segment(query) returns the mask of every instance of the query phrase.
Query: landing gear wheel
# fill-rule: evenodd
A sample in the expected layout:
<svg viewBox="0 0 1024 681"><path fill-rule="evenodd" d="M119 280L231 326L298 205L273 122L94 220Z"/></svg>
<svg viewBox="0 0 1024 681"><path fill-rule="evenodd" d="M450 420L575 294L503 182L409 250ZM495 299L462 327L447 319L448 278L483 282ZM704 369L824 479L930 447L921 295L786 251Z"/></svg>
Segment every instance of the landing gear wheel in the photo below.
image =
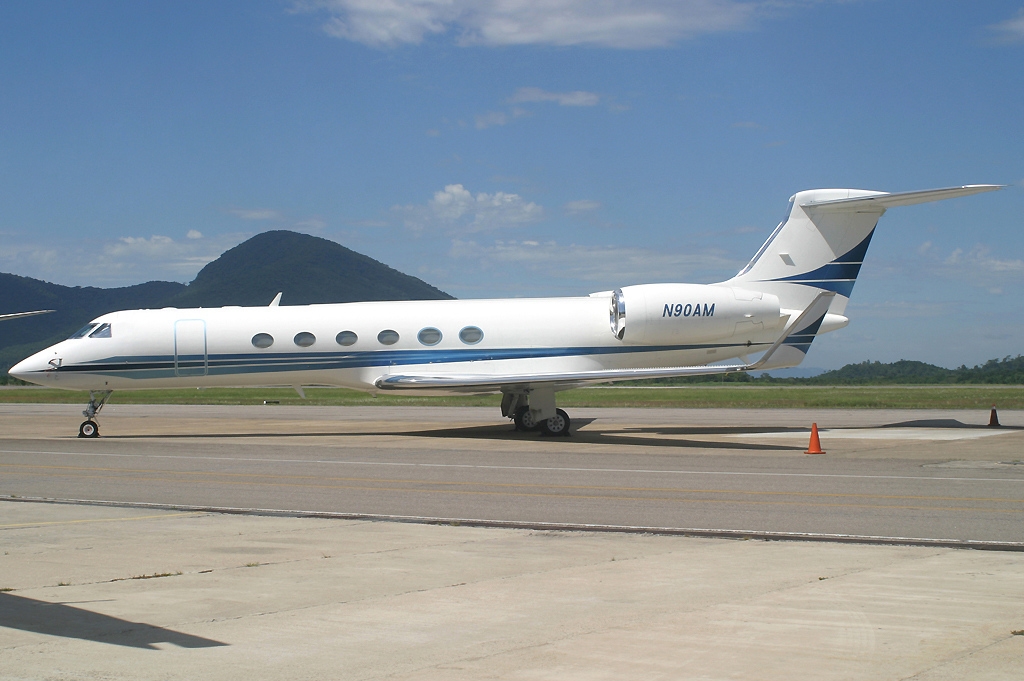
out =
<svg viewBox="0 0 1024 681"><path fill-rule="evenodd" d="M538 425L535 421L528 407L523 406L517 409L514 417L515 429L519 431L533 431L538 429Z"/></svg>
<svg viewBox="0 0 1024 681"><path fill-rule="evenodd" d="M540 429L542 434L548 436L569 436L570 432L570 419L566 412L561 409L557 409L555 416L545 420L540 423Z"/></svg>
<svg viewBox="0 0 1024 681"><path fill-rule="evenodd" d="M95 438L99 437L99 428L97 423L91 420L87 420L80 425L78 437L81 438Z"/></svg>

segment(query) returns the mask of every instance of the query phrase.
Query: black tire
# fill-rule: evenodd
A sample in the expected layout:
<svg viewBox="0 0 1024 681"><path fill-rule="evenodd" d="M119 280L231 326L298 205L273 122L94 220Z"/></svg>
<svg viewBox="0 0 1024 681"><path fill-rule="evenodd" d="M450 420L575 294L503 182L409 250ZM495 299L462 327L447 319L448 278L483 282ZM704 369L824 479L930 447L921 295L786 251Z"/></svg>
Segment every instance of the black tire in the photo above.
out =
<svg viewBox="0 0 1024 681"><path fill-rule="evenodd" d="M514 419L515 425L515 429L519 431L534 431L538 429L538 425L534 420L528 407L521 407L516 410Z"/></svg>
<svg viewBox="0 0 1024 681"><path fill-rule="evenodd" d="M567 413L561 409L557 409L555 416L545 420L540 423L540 429L542 434L548 436L569 436L571 422Z"/></svg>
<svg viewBox="0 0 1024 681"><path fill-rule="evenodd" d="M88 419L80 425L78 437L81 438L95 438L99 437L99 428L97 423Z"/></svg>

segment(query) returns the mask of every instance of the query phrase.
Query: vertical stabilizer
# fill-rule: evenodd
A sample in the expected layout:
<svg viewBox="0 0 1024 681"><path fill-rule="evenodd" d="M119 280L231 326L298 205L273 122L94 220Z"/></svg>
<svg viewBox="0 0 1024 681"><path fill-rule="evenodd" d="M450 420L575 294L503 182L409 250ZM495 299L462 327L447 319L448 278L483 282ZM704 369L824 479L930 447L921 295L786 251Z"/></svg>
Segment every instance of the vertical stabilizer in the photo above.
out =
<svg viewBox="0 0 1024 681"><path fill-rule="evenodd" d="M843 316L878 220L888 208L953 198L1000 189L1001 185L968 185L959 187L900 193L890 193L851 189L822 189L802 191L792 196L786 216L742 271L722 284L778 295L782 309L803 311L821 291L835 292L828 313ZM823 317L801 332L771 362L780 366L794 366L800 362L822 326Z"/></svg>
<svg viewBox="0 0 1024 681"><path fill-rule="evenodd" d="M844 189L825 189L799 192L791 198L786 216L744 269L725 284L771 293L778 296L783 308L797 310L805 308L821 290L836 292L830 311L835 314L843 314L878 220L885 211L885 207L869 204L858 209L842 210L829 209L833 200L879 196L884 193Z"/></svg>

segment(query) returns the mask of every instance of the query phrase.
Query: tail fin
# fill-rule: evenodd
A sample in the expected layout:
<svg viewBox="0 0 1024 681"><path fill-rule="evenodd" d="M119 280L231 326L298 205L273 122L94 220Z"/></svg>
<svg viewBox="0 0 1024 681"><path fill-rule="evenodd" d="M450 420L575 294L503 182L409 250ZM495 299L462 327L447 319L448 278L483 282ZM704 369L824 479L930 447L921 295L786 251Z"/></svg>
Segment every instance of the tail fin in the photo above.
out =
<svg viewBox="0 0 1024 681"><path fill-rule="evenodd" d="M844 312L869 245L876 224L887 208L947 199L1000 189L1001 185L970 185L959 187L900 193L889 193L851 189L820 189L797 192L791 199L787 214L747 265L734 277L723 284L777 295L784 310L804 310L822 290L836 292L828 313L841 316ZM790 351L772 360L772 365L786 357L788 367L798 364L818 333L846 324L840 316L839 323L820 330L824 317L803 331L800 344L792 346L799 356Z"/></svg>

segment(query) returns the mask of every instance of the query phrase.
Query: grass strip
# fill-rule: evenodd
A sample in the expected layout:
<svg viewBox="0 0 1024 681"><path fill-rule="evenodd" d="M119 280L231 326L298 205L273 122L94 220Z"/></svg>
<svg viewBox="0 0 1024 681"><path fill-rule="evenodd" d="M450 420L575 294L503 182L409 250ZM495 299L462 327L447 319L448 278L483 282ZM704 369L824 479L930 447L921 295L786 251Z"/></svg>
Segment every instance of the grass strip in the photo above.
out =
<svg viewBox="0 0 1024 681"><path fill-rule="evenodd" d="M1002 409L1024 409L1024 386L803 386L696 385L673 387L597 387L566 391L559 394L559 406L568 407L765 408L844 408L987 409L994 405ZM305 388L306 399L300 398L295 391L287 388L212 388L159 390L116 391L110 400L112 404L263 405L265 401L282 405L343 406L371 405L386 406L488 406L497 408L500 403L499 395L433 397L387 394L374 397L366 393L342 388ZM88 392L27 387L0 389L0 403L51 403L84 404L88 402Z"/></svg>

